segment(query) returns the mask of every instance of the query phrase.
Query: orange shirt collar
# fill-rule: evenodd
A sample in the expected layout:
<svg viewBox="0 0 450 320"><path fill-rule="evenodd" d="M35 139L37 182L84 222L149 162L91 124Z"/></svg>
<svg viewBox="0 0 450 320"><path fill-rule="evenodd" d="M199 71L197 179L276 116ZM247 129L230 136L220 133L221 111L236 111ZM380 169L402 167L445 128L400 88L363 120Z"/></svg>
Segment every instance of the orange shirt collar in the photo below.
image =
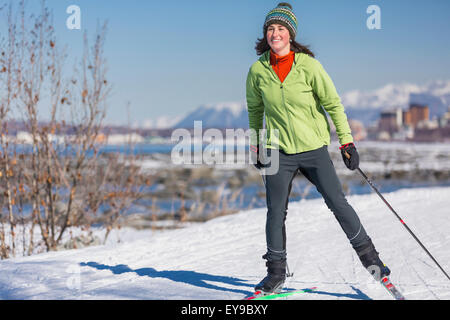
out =
<svg viewBox="0 0 450 320"><path fill-rule="evenodd" d="M270 61L271 65L276 65L278 61L278 63L283 63L293 61L294 56L294 52L292 51L290 51L287 55L283 56L280 56L275 53L271 50L270 51Z"/></svg>
<svg viewBox="0 0 450 320"><path fill-rule="evenodd" d="M280 56L276 54L271 50L270 51L270 62L273 69L282 83L283 83L285 79L291 70L294 60L295 55L293 51L291 51L286 55L284 56Z"/></svg>

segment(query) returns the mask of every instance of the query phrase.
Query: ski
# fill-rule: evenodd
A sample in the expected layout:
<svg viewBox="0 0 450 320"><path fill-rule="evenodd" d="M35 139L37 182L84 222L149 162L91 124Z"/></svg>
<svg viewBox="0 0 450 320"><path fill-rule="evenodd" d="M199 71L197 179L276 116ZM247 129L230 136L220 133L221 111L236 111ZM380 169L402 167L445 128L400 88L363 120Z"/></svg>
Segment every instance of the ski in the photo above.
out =
<svg viewBox="0 0 450 320"><path fill-rule="evenodd" d="M391 295L394 299L399 300L405 300L405 298L402 294L395 286L390 280L388 276L381 278L380 282L383 286Z"/></svg>
<svg viewBox="0 0 450 320"><path fill-rule="evenodd" d="M283 291L276 293L266 293L262 291L257 291L251 296L244 298L244 300L271 300L275 299L289 296L294 295L300 293L310 293L317 289L317 287L314 287L310 288L298 290L288 291Z"/></svg>

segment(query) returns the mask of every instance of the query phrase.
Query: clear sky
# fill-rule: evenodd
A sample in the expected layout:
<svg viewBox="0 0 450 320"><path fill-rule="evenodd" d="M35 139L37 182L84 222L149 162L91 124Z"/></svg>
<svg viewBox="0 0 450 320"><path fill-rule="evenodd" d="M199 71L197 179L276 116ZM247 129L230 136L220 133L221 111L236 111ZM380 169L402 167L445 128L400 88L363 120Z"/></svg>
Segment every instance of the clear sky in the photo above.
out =
<svg viewBox="0 0 450 320"><path fill-rule="evenodd" d="M174 116L187 113L202 104L245 100L245 81L249 66L257 59L254 47L256 39L262 36L262 26L266 13L277 5L278 1L258 0L189 0L156 1L144 0L47 0L47 6L52 10L59 39L69 45L72 55L81 54L83 31L87 30L90 35L94 35L98 21L108 21L108 31L105 51L109 69L109 77L115 87L109 102L108 123L124 123L127 117L126 102L131 101L131 121L141 123L145 120L163 115ZM299 30L297 41L309 45L334 81L339 93L355 89L364 90L376 89L388 83L409 82L419 84L438 79L450 80L450 0L387 0L383 1L347 0L329 0L301 1L290 1L299 21ZM65 8L74 4L81 8L81 30L70 30L65 26L68 15ZM381 30L369 30L365 23L370 15L365 10L373 3L381 8ZM38 0L28 0L28 9L37 7ZM0 30L4 31L5 22L2 18Z"/></svg>

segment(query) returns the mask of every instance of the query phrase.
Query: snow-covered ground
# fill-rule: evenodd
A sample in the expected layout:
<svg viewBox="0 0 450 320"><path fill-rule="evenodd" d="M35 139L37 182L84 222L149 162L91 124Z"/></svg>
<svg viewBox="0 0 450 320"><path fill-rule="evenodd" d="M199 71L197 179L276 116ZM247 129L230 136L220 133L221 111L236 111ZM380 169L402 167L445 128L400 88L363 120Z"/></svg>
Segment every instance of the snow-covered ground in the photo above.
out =
<svg viewBox="0 0 450 320"><path fill-rule="evenodd" d="M260 258L265 251L265 209L256 209L214 219L205 223L195 224L183 229L153 232L122 230L121 243L111 241L106 245L48 253L0 261L0 299L228 299L241 299L252 292L252 288L265 274L264 261ZM287 280L286 287L299 289L317 286L317 291L291 296L290 299L392 299L384 289L373 281L361 265L338 224L321 199L290 202L287 223L289 268L295 275ZM380 253L382 260L392 269L392 280L408 299L450 299L450 283L379 198L375 194L349 196L348 200L355 208ZM385 194L386 198L446 270L450 273L450 188L404 189L393 193Z"/></svg>

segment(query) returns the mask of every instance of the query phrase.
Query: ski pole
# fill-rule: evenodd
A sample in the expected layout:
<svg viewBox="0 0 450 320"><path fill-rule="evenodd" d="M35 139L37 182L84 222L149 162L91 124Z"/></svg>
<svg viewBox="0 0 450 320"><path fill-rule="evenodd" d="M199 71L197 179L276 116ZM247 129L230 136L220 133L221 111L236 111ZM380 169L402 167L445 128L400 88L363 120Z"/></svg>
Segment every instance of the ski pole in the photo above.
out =
<svg viewBox="0 0 450 320"><path fill-rule="evenodd" d="M362 170L358 167L357 169L359 172L367 182L377 194L394 214L410 234L417 242L428 255L440 269L445 275L450 281L450 277L427 249L417 237L403 220L392 207L388 202L381 194L374 185L370 179L366 176ZM350 160L350 155L346 152L344 152L346 157Z"/></svg>
<svg viewBox="0 0 450 320"><path fill-rule="evenodd" d="M265 171L266 170L262 169L263 170L261 175L262 177L263 182L265 189L266 187L266 182Z"/></svg>

